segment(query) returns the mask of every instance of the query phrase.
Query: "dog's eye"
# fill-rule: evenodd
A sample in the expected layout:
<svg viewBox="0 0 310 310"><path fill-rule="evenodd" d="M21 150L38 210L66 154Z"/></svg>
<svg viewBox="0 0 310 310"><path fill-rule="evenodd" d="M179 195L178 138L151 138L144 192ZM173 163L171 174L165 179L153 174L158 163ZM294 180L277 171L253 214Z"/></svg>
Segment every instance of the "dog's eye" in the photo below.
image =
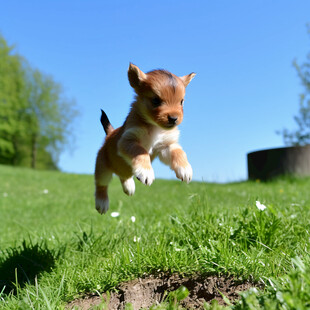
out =
<svg viewBox="0 0 310 310"><path fill-rule="evenodd" d="M162 102L162 100L158 97L156 96L152 98L151 101L153 106L156 107L160 106Z"/></svg>
<svg viewBox="0 0 310 310"><path fill-rule="evenodd" d="M180 103L181 105L182 107L184 103L184 99L182 99Z"/></svg>

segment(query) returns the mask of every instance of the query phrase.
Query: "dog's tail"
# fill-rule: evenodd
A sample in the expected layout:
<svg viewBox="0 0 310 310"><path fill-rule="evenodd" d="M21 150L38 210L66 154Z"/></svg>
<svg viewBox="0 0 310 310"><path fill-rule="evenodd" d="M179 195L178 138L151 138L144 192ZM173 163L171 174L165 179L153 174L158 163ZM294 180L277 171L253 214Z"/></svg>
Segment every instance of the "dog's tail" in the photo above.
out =
<svg viewBox="0 0 310 310"><path fill-rule="evenodd" d="M106 134L108 134L114 130L114 129L111 124L105 112L101 109L101 113L102 112L100 120L104 130Z"/></svg>

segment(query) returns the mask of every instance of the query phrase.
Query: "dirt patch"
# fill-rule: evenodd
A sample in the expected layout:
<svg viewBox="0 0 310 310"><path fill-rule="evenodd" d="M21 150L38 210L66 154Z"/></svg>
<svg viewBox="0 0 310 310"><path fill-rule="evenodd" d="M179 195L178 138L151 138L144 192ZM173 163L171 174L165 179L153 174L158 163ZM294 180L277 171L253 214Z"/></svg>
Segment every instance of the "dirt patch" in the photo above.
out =
<svg viewBox="0 0 310 310"><path fill-rule="evenodd" d="M168 292L175 291L182 285L186 287L190 293L188 297L181 301L180 305L188 309L203 309L204 302L210 302L214 299L218 300L219 304L226 305L221 294L225 295L232 303L239 298L239 292L245 291L254 286L253 283L236 281L232 277L200 276L185 277L175 274L168 276L164 275L159 277L151 276L145 278L141 278L123 283L116 288L117 292L111 292L108 299L106 292L100 296L87 296L82 299L77 299L73 301L68 305L68 309L77 309L86 310L102 303L103 299L108 301L106 309L117 310L124 310L126 303L131 303L134 309L148 308L153 305L163 302Z"/></svg>

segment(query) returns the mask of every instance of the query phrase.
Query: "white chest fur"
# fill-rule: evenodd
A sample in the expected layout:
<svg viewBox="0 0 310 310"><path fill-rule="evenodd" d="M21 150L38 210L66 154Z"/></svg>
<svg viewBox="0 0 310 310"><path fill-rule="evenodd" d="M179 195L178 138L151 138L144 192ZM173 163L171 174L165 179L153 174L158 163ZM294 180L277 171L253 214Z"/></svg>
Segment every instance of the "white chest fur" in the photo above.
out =
<svg viewBox="0 0 310 310"><path fill-rule="evenodd" d="M151 155L174 143L178 143L179 133L178 129L166 130L159 128L154 128L152 132L149 134L150 140L150 146L148 150L149 154Z"/></svg>
<svg viewBox="0 0 310 310"><path fill-rule="evenodd" d="M179 134L179 130L176 128L169 130L165 130L154 126L154 127L147 129L148 128L133 127L126 130L121 138L128 139L135 139L142 146L147 150L150 155L154 154L171 144L178 142Z"/></svg>

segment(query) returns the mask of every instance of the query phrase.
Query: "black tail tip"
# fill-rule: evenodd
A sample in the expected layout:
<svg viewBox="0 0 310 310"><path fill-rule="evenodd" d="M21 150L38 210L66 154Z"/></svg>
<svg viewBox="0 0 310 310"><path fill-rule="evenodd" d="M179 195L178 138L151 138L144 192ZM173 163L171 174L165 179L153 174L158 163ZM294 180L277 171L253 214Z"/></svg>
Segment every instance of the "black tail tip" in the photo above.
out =
<svg viewBox="0 0 310 310"><path fill-rule="evenodd" d="M105 112L101 109L100 108L101 112L101 120L105 120L103 119L107 118L107 116Z"/></svg>
<svg viewBox="0 0 310 310"><path fill-rule="evenodd" d="M109 120L105 112L101 109L101 114L100 121L107 135L108 133L108 132L112 130L114 128L111 125Z"/></svg>

